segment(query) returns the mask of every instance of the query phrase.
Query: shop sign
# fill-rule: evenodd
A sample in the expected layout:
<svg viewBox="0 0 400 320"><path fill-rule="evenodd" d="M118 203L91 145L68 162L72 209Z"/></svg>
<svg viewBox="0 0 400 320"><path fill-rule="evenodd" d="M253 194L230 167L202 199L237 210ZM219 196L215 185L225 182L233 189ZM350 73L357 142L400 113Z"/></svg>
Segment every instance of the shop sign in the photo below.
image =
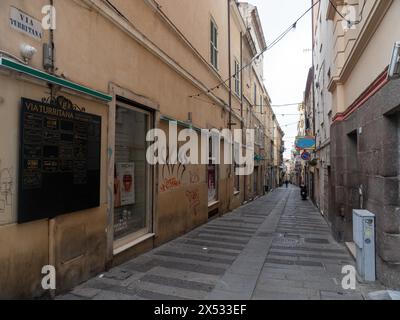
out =
<svg viewBox="0 0 400 320"><path fill-rule="evenodd" d="M47 218L52 218L62 214L98 207L100 203L100 173L101 117L78 111L76 106L71 103L66 103L67 99L49 99L50 103L35 101L23 98L22 103L20 135L20 150L18 208L18 222L22 223ZM64 102L60 105L57 101Z"/></svg>
<svg viewBox="0 0 400 320"><path fill-rule="evenodd" d="M42 23L38 20L26 14L20 10L14 7L10 7L10 27L35 39L41 41L43 36Z"/></svg>
<svg viewBox="0 0 400 320"><path fill-rule="evenodd" d="M297 150L315 150L316 148L316 138L313 136L307 136L305 137L297 137L296 140L295 145Z"/></svg>

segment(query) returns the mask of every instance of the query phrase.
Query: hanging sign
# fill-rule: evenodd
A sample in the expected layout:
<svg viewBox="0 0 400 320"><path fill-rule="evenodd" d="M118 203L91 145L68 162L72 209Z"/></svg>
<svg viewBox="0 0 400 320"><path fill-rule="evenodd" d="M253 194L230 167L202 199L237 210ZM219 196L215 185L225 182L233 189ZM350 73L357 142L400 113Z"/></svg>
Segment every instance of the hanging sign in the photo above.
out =
<svg viewBox="0 0 400 320"><path fill-rule="evenodd" d="M305 137L297 137L295 143L296 149L301 150L315 150L316 148L316 138L313 136L307 136Z"/></svg>

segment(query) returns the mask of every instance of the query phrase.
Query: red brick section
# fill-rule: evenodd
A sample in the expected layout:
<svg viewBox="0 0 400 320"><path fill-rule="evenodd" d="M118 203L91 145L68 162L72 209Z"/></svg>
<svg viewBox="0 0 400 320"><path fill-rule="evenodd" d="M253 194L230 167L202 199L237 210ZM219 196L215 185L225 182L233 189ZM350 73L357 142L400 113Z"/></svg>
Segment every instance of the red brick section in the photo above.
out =
<svg viewBox="0 0 400 320"><path fill-rule="evenodd" d="M386 68L367 89L354 101L352 105L349 106L345 112L336 114L332 122L338 122L346 120L351 114L363 106L365 102L373 96L383 87L389 82L388 75L388 71Z"/></svg>

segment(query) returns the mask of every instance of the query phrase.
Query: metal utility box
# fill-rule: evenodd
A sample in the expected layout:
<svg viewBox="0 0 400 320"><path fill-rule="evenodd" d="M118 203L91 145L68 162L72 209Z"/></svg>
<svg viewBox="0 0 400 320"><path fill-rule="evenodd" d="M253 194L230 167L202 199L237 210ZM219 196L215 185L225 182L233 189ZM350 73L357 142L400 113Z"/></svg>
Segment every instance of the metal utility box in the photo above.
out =
<svg viewBox="0 0 400 320"><path fill-rule="evenodd" d="M366 210L353 210L353 236L356 247L357 272L361 281L372 282L376 281L376 271L375 248L375 215Z"/></svg>

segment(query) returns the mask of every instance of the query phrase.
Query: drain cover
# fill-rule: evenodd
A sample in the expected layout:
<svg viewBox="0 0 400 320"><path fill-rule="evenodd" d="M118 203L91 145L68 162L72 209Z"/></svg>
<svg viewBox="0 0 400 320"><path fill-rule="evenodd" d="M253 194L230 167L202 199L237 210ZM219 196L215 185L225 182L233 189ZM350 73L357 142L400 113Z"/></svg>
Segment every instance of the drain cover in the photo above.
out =
<svg viewBox="0 0 400 320"><path fill-rule="evenodd" d="M300 239L292 236L285 237L287 236L281 234L276 238L274 239L274 243L277 244L288 247L294 247L299 245L300 243Z"/></svg>

